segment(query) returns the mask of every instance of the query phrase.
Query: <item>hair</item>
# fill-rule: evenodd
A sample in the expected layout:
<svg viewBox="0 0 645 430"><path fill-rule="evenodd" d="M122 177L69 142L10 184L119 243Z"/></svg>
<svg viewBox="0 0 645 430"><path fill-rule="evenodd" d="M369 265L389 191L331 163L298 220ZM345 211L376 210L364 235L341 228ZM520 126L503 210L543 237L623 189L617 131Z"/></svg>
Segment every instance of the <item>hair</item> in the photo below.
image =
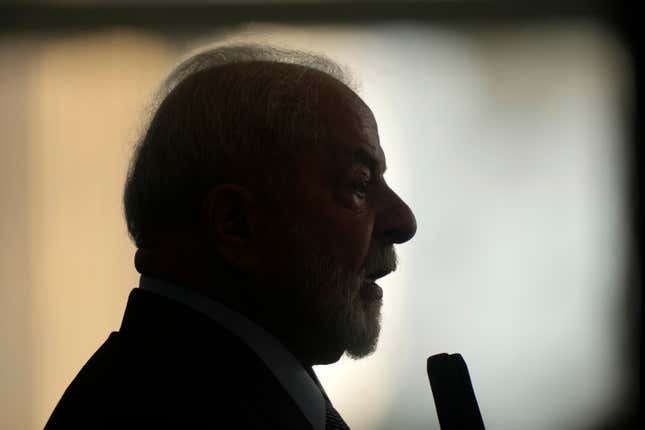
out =
<svg viewBox="0 0 645 430"><path fill-rule="evenodd" d="M147 128L136 145L129 167L123 195L124 213L130 237L139 248L157 245L162 232L192 231L198 225L204 197L217 184L231 181L254 189L267 198L279 198L275 188L287 185L296 161L303 151L313 148L324 136L324 128L317 122L316 105L326 77L340 82L349 88L353 87L346 72L336 63L320 55L259 45L234 45L210 49L192 56L177 66L164 82L156 98L156 107Z"/></svg>

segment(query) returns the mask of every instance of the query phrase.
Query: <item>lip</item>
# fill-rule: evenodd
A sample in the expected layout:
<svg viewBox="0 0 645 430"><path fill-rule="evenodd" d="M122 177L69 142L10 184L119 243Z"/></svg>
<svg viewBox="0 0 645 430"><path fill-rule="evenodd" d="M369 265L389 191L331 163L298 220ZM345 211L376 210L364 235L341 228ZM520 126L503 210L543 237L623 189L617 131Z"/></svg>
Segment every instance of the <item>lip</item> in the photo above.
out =
<svg viewBox="0 0 645 430"><path fill-rule="evenodd" d="M385 268L384 269L378 270L371 273L366 276L366 281L369 282L374 282L374 281L390 274L393 270L392 270Z"/></svg>
<svg viewBox="0 0 645 430"><path fill-rule="evenodd" d="M372 302L381 300L383 297L383 291L381 287L372 280L368 279L362 285L360 289L360 295L365 301Z"/></svg>

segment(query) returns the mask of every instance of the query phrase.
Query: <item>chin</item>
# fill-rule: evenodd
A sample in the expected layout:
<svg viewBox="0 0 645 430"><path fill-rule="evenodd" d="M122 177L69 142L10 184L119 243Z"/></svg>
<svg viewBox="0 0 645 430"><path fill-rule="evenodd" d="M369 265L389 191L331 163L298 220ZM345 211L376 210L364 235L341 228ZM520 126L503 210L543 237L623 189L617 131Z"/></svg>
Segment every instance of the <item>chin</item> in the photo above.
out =
<svg viewBox="0 0 645 430"><path fill-rule="evenodd" d="M327 338L325 342L320 343L325 347L319 351L314 364L331 364L340 360L344 354L353 359L360 359L369 356L375 352L380 332L381 306L380 302L365 303L361 301L356 303L351 312L347 312L342 319L338 317L334 323L335 329L326 329L327 336L321 335L319 339Z"/></svg>
<svg viewBox="0 0 645 430"><path fill-rule="evenodd" d="M327 351L317 359L315 364L323 365L332 364L338 362L345 352L345 349L338 349L334 351Z"/></svg>
<svg viewBox="0 0 645 430"><path fill-rule="evenodd" d="M346 335L345 350L346 355L353 359L358 359L366 357L372 354L376 351L381 325L381 300L367 303L361 300L354 307Z"/></svg>
<svg viewBox="0 0 645 430"><path fill-rule="evenodd" d="M367 339L360 343L355 344L350 346L346 349L345 354L350 358L356 360L360 359L365 358L371 355L376 351L378 338L377 337L373 338Z"/></svg>

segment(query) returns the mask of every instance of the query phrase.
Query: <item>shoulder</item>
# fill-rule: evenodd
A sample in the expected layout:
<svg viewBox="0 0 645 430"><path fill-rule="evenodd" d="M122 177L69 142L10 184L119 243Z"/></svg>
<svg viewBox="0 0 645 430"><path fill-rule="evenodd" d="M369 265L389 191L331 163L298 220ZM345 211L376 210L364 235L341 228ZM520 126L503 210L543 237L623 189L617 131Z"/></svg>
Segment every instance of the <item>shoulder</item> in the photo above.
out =
<svg viewBox="0 0 645 430"><path fill-rule="evenodd" d="M120 332L113 332L81 370L65 392L50 419L47 429L68 427L70 423L91 422L94 427L98 416L107 425L133 424L141 420L147 428L153 423L163 426L173 422L181 428L189 428L194 424L235 423L235 428L308 428L285 424L285 420L292 423L302 423L304 419L288 394L259 357L237 338L215 323L182 308L162 311L155 318L164 318L155 325L146 325L155 319L148 319L146 323L125 325Z"/></svg>

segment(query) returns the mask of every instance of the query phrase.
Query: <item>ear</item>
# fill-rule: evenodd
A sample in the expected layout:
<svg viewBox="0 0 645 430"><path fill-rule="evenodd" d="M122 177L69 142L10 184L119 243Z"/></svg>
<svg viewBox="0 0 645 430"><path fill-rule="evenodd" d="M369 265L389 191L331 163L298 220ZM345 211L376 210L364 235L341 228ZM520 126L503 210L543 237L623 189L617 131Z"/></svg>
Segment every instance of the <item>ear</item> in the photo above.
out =
<svg viewBox="0 0 645 430"><path fill-rule="evenodd" d="M255 267L259 260L257 245L257 232L256 228L258 216L256 202L251 193L243 186L232 184L221 184L212 189L205 198L202 205L201 221L206 230L209 242L213 244L218 254L229 264L238 268L247 269Z"/></svg>

